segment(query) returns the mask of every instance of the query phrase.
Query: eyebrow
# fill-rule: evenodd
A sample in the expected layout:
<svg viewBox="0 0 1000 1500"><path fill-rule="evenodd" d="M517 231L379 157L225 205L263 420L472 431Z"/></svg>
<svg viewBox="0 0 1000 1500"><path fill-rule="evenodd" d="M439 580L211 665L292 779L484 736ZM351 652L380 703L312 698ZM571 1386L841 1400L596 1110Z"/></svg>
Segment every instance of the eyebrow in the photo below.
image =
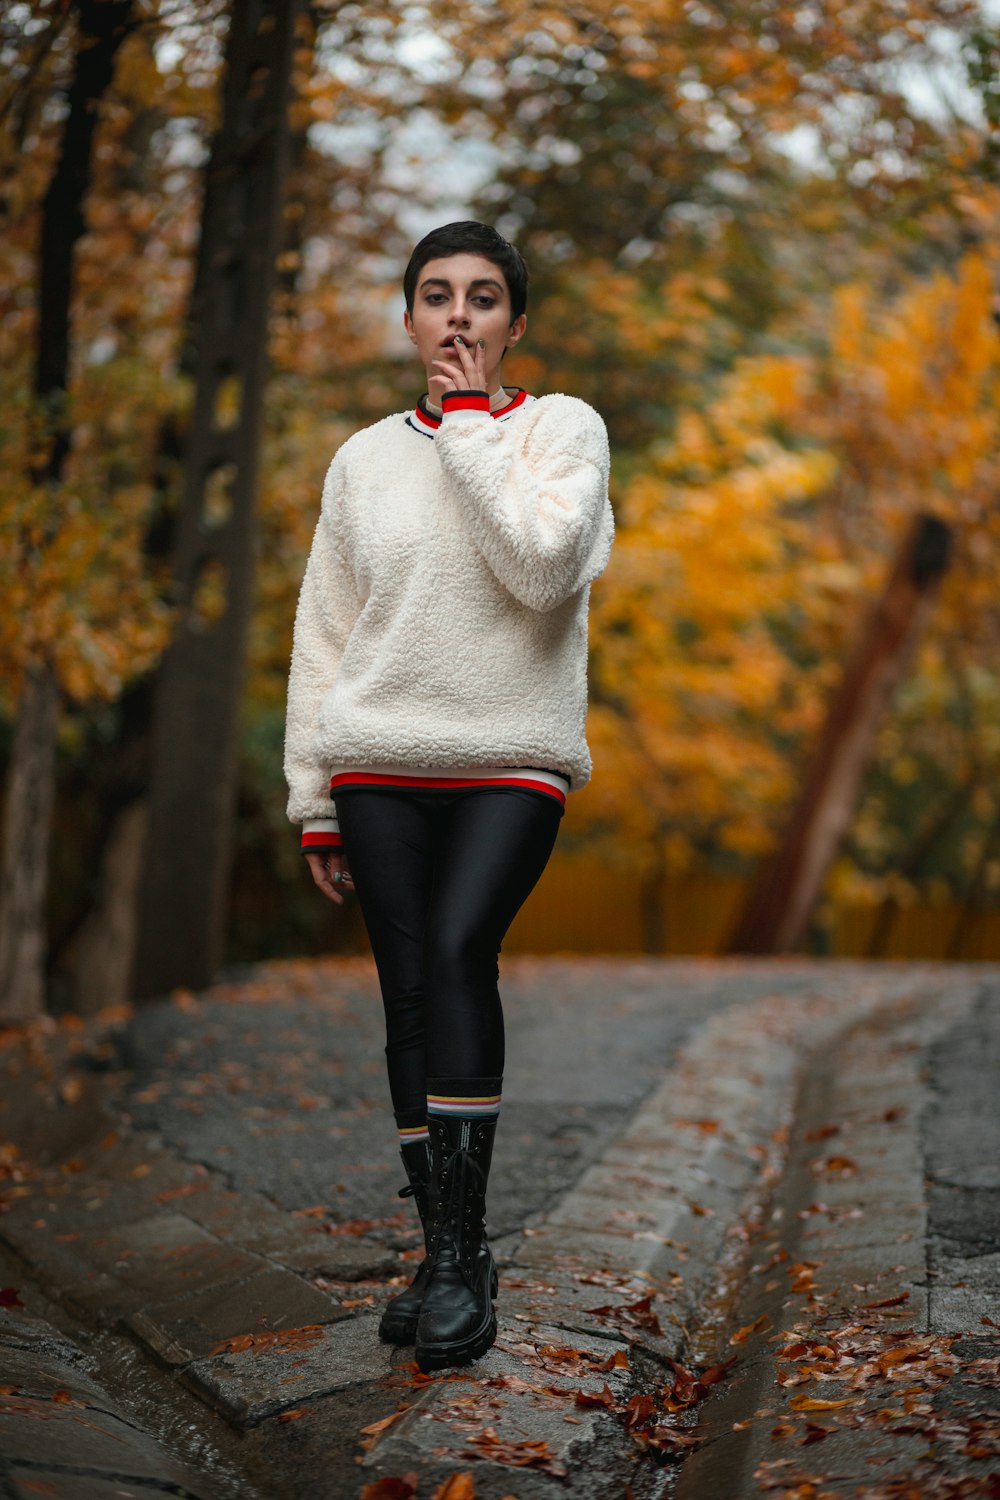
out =
<svg viewBox="0 0 1000 1500"><path fill-rule="evenodd" d="M470 283L470 287L487 286L493 287L502 292L506 289L499 280L491 278L477 278ZM419 284L421 290L429 286L440 286L451 290L452 284L447 278L427 278Z"/></svg>

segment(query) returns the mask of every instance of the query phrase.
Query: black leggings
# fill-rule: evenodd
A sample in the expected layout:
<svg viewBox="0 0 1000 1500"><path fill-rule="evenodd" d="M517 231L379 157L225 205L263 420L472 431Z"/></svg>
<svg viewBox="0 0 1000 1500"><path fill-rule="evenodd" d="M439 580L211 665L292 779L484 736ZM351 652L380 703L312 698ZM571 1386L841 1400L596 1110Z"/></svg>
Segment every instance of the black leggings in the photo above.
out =
<svg viewBox="0 0 1000 1500"><path fill-rule="evenodd" d="M506 930L543 871L553 847L563 809L558 800L529 790L481 788L454 790L349 790L335 796L346 861L353 877L377 966L385 1009L389 1081L394 1113L409 1116L425 1109L426 1077L499 1078L504 1065L504 1028L498 985L498 954Z"/></svg>

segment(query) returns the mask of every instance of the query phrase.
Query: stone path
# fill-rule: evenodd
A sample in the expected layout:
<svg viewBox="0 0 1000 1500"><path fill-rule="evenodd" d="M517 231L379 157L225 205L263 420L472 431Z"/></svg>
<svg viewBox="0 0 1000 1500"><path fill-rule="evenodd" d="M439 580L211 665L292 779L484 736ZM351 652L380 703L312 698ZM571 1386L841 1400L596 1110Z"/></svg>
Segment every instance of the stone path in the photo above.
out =
<svg viewBox="0 0 1000 1500"><path fill-rule="evenodd" d="M471 1474L480 1500L577 1495L654 1497L680 1460L681 1496L751 1496L794 1474L807 1486L836 1454L838 1486L814 1494L854 1496L871 1477L918 1465L928 1419L909 1410L877 1422L852 1387L846 1406L790 1407L792 1397L840 1402L845 1380L891 1349L931 1340L864 1381L883 1412L898 1364L930 1397L981 1404L982 1379L957 1396L960 1371L990 1357L989 1318L1000 1325L991 1158L969 1157L970 1120L960 1082L998 1054L1000 981L993 971L923 965L522 964L519 999L535 1029L508 1116L511 1177L535 1160L539 1178L502 1217L499 1345L472 1369L443 1379L418 1377L407 1353L377 1343L377 1313L417 1250L408 1212L392 1206L392 1154L383 1151L381 1198L343 1146L320 1170L344 1185L331 1204L306 1202L317 1183L299 1138L296 1171L275 1198L276 1161L299 1122L321 1139L323 1104L280 1104L258 1090L251 1120L281 1125L257 1159L251 1137L214 1087L274 1066L276 1034L301 1045L293 994L245 992L144 1013L124 1035L57 1033L8 1050L0 1131L21 1142L0 1182L0 1277L28 1305L0 1311L0 1478L8 1494L253 1496L353 1496L380 1480L417 1474L421 1500L458 1471ZM373 1024L348 998L370 996L370 980L354 966L316 969L328 993L342 1036L354 1026L363 1056ZM804 1355L781 1357L795 1328L810 1348L861 1321L849 1361L803 1378ZM963 1483L981 1480L994 1450L965 1412L966 1445L988 1449L982 1461L956 1448L948 1463ZM339 1069L339 1111L374 1112L372 1075ZM964 1090L984 1130L1000 1132L997 1092ZM208 1026L215 1064L201 1094L183 1091L208 1071L190 1056ZM697 1444L684 1384L710 1369L718 1382L700 1391ZM627 1077L635 1095L616 1108L612 1090ZM563 1096L552 1114L553 1055ZM205 1114L179 1107L209 1098Z"/></svg>

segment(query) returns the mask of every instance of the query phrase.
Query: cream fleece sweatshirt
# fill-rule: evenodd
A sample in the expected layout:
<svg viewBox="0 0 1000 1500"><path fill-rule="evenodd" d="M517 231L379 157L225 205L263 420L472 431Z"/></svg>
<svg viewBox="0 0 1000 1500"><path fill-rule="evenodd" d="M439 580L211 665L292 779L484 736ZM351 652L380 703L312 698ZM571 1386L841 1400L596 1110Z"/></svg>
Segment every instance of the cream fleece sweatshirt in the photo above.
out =
<svg viewBox="0 0 1000 1500"><path fill-rule="evenodd" d="M592 408L572 396L520 397L494 418L486 393L456 392L446 398L440 424L423 412L394 414L349 438L331 462L296 616L287 706L285 768L289 786L288 817L298 823L331 819L330 767L538 767L566 774L575 789L587 783L591 767L585 736L588 598L590 585L607 563L614 525L608 497L608 442L603 422Z"/></svg>

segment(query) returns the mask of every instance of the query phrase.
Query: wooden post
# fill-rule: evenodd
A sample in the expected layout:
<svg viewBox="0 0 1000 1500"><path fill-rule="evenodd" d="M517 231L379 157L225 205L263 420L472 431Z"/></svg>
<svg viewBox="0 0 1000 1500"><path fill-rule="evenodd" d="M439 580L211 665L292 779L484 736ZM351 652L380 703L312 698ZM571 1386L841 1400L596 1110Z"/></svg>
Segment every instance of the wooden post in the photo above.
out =
<svg viewBox="0 0 1000 1500"><path fill-rule="evenodd" d="M774 855L751 890L728 947L732 953L765 954L792 951L800 941L831 864L850 825L879 724L922 627L938 585L950 561L951 531L945 523L930 514L917 515L905 536L887 584L863 628L845 668L841 684L832 701L788 828Z"/></svg>
<svg viewBox="0 0 1000 1500"><path fill-rule="evenodd" d="M210 151L195 292L197 392L186 447L184 487L175 556L175 580L182 621L160 672L155 705L149 815L134 969L135 998L153 997L177 986L198 987L210 982L222 959L236 790L238 723L255 560L255 501L263 412L268 323L287 161L287 111L299 0L232 0L221 124ZM213 596L210 610L199 609L199 586Z"/></svg>

